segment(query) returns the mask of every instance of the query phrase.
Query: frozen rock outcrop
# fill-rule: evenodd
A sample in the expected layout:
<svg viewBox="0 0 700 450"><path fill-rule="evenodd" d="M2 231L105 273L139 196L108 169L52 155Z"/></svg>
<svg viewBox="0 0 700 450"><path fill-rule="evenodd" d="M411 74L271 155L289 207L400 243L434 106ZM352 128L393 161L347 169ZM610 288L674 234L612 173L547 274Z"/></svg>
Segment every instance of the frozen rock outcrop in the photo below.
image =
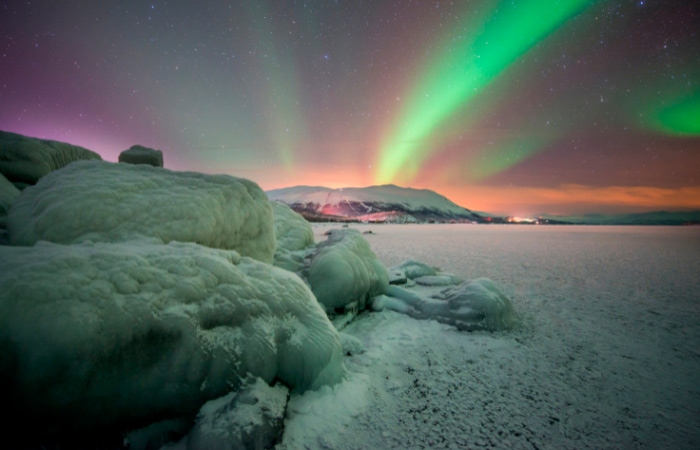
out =
<svg viewBox="0 0 700 450"><path fill-rule="evenodd" d="M264 193L255 182L225 175L209 175L192 172L175 172L146 165L117 164L99 161L78 162L46 176L36 185L25 190L6 217L11 245L32 245L40 240L67 244L87 241L118 242L143 237L156 238L163 242L175 241L192 242L211 247L237 250L241 255L272 263L276 245L271 207Z"/></svg>
<svg viewBox="0 0 700 450"><path fill-rule="evenodd" d="M386 288L386 294L375 298L372 304L373 310L377 311L387 309L401 312L417 319L428 320L433 320L455 326L457 329L469 331L484 330L493 331L509 329L516 325L517 320L511 301L490 280L482 278L445 289L432 296L425 295L393 285Z"/></svg>
<svg viewBox="0 0 700 450"><path fill-rule="evenodd" d="M0 172L11 182L34 184L42 177L75 161L82 160L102 160L99 154L84 148L61 142L28 137L14 133L0 131Z"/></svg>
<svg viewBox="0 0 700 450"><path fill-rule="evenodd" d="M32 247L0 247L0 382L4 391L3 405L12 412L11 424L36 423L36 431L82 429L127 424L132 428L161 420L196 413L204 402L220 397L238 388L248 373L269 383L278 378L297 392L339 382L345 375L339 336L307 286L296 275L232 252L186 243L155 244L139 241L115 244L103 243L64 245L41 242Z"/></svg>
<svg viewBox="0 0 700 450"><path fill-rule="evenodd" d="M121 163L136 164L144 164L156 167L164 167L162 151L138 145L134 145L120 154L117 160Z"/></svg>
<svg viewBox="0 0 700 450"><path fill-rule="evenodd" d="M327 312L333 312L337 309L363 309L367 300L371 297L382 294L388 285L388 275L385 268L372 251L367 240L355 229L334 229L328 236L327 241L318 244L316 253L312 257L308 273L308 281L314 294L318 300L325 308Z"/></svg>
<svg viewBox="0 0 700 450"><path fill-rule="evenodd" d="M238 392L233 392L221 398L210 401L203 406L199 412L196 425L186 438L186 450L256 450L270 448L282 437L284 419L288 397L288 390L282 385L269 386L259 378L247 381Z"/></svg>

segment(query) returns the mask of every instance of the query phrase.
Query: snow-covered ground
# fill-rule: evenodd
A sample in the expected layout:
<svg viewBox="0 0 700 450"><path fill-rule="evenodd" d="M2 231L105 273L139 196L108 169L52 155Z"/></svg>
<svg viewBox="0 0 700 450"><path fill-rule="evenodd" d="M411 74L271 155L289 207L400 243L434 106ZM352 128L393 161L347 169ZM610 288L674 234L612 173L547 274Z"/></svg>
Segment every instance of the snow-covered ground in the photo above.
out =
<svg viewBox="0 0 700 450"><path fill-rule="evenodd" d="M280 448L370 449L375 448L700 448L700 227L562 227L449 225L357 225L359 231L373 231L365 236L378 257L388 268L413 258L468 279L490 277L511 300L522 321L516 331L466 333L433 321L420 321L392 311L364 313L342 331L349 381L300 396L293 393L288 409L285 432ZM317 242L324 239L325 224L313 225Z"/></svg>

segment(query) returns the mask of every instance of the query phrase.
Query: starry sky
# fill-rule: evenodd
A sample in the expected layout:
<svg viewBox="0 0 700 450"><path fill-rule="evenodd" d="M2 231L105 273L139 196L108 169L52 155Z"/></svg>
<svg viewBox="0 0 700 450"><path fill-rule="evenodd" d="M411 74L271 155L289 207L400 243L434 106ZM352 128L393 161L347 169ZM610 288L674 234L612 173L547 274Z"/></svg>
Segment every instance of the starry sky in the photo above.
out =
<svg viewBox="0 0 700 450"><path fill-rule="evenodd" d="M700 209L700 2L693 0L553 0L373 1L357 0L259 1L0 0L0 129L85 146L112 161L134 143L162 149L166 168L228 174L256 180L264 190L302 184L334 187L388 184L432 189L470 209L510 215L608 213Z"/></svg>

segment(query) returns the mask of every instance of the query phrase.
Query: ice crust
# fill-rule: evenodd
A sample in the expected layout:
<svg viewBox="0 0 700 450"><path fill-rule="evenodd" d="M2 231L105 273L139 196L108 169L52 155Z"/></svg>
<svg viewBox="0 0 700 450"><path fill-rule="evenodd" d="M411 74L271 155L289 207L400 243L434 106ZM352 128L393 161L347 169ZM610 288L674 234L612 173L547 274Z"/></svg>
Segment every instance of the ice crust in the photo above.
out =
<svg viewBox="0 0 700 450"><path fill-rule="evenodd" d="M144 237L154 237L165 243L172 241L193 242L210 247L237 250L241 255L272 263L276 244L270 203L262 190L254 182L225 175L209 175L192 172L177 172L145 165L118 164L99 161L74 163L41 179L38 184L25 190L12 207L7 219L11 245L32 245L40 240L67 244L87 241L118 242Z"/></svg>
<svg viewBox="0 0 700 450"><path fill-rule="evenodd" d="M382 294L388 285L388 274L382 263L378 261L371 249L368 242L356 229L334 229L329 233L327 241L317 244L317 251L312 258L308 273L308 280L312 290L318 300L325 308L327 312L332 312L337 308L346 308L355 303L358 309L363 309L366 302L370 297Z"/></svg>
<svg viewBox="0 0 700 450"><path fill-rule="evenodd" d="M41 178L53 171L61 168L75 161L82 160L102 160L98 154L85 148L57 141L39 139L8 132L0 131L0 171L9 181L34 184Z"/></svg>
<svg viewBox="0 0 700 450"><path fill-rule="evenodd" d="M218 250L187 243L154 244L140 241L127 243L101 243L64 246L43 241L32 247L0 247L0 381L6 393L5 405L18 423L29 420L50 430L54 426L64 430L121 424L138 425L196 412L203 403L237 388L248 372L270 383L276 377L299 392L338 382L345 376L339 337L307 286L294 274L240 255L234 251Z"/></svg>
<svg viewBox="0 0 700 450"><path fill-rule="evenodd" d="M163 155L161 151L139 145L135 145L120 153L118 160L120 163L139 164L145 164L157 167L163 167Z"/></svg>

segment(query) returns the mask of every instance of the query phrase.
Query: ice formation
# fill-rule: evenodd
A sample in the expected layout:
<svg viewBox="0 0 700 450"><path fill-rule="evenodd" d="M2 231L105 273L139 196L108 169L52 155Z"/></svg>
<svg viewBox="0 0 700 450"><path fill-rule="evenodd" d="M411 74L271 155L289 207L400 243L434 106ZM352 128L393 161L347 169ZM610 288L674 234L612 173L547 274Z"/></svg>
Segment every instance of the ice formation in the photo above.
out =
<svg viewBox="0 0 700 450"><path fill-rule="evenodd" d="M143 237L157 238L163 242L175 241L192 242L211 247L237 250L241 255L272 263L276 245L271 207L263 191L254 182L225 175L209 175L192 172L177 172L145 165L118 164L99 161L85 161L72 164L43 178L38 184L25 190L15 203L7 218L10 241L12 245L32 245L40 240L67 244L86 241L118 242Z"/></svg>
<svg viewBox="0 0 700 450"><path fill-rule="evenodd" d="M221 398L209 401L200 409L196 424L185 440L187 450L209 450L258 449L271 448L281 437L288 396L288 390L282 385L269 386L261 378L246 381L239 391L231 393Z"/></svg>
<svg viewBox="0 0 700 450"><path fill-rule="evenodd" d="M42 177L75 161L82 160L102 160L97 153L84 148L57 141L39 139L8 132L0 131L0 171L9 181L34 184Z"/></svg>
<svg viewBox="0 0 700 450"><path fill-rule="evenodd" d="M313 232L309 223L301 216L282 203L271 201L274 218L275 229L275 233L277 241L277 248L274 257L274 265L289 271L302 275L305 263L306 253L305 249L312 247L314 243L314 239Z"/></svg>
<svg viewBox="0 0 700 450"><path fill-rule="evenodd" d="M163 167L163 156L162 151L153 149L139 145L135 145L120 153L118 160L120 163L139 164L145 164L157 167Z"/></svg>
<svg viewBox="0 0 700 450"><path fill-rule="evenodd" d="M0 221L4 220L3 218L7 213L12 205L19 196L21 192L9 181L0 173Z"/></svg>
<svg viewBox="0 0 700 450"><path fill-rule="evenodd" d="M295 251L304 249L314 244L314 238L312 229L310 223L299 214L295 212L286 205L275 201L271 201L274 218L275 233L278 247L289 251Z"/></svg>
<svg viewBox="0 0 700 450"><path fill-rule="evenodd" d="M371 297L382 294L388 285L388 276L385 268L372 251L367 240L355 229L334 229L328 236L327 241L317 244L317 251L312 258L308 273L308 281L315 296L328 312L332 312L339 308L349 309L363 309L367 300Z"/></svg>
<svg viewBox="0 0 700 450"><path fill-rule="evenodd" d="M238 387L248 372L270 383L275 377L299 392L338 382L345 375L339 336L306 285L294 274L226 250L213 249L189 243L152 244L143 240L125 243L88 243L65 246L41 241L33 247L0 247L0 381L5 391L4 404L18 424L28 421L65 430L121 424L136 426L196 412L204 402L222 396Z"/></svg>
<svg viewBox="0 0 700 450"><path fill-rule="evenodd" d="M438 293L431 295L393 285L387 288L384 295L376 297L372 304L373 310L378 311L386 309L397 311L418 319L427 320L433 320L455 326L457 329L469 331L484 330L493 331L511 329L516 323L516 316L510 301L490 280L482 278L443 289Z"/></svg>

